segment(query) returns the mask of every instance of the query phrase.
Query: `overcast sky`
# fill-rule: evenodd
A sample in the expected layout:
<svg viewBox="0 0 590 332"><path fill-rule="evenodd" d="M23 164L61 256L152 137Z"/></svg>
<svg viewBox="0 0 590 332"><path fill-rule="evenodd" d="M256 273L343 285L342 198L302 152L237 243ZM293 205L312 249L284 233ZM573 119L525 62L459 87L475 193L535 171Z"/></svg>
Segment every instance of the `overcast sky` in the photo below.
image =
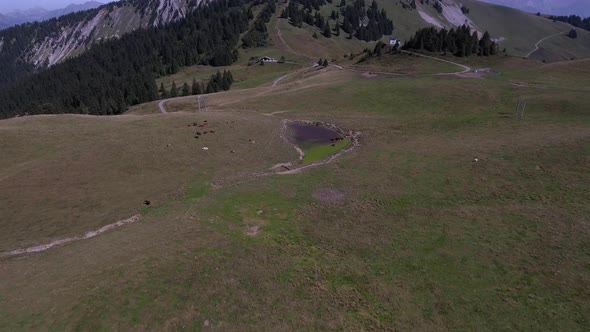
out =
<svg viewBox="0 0 590 332"><path fill-rule="evenodd" d="M49 10L54 9L64 8L70 4L74 3L78 4L86 2L90 0L0 0L0 13L8 12L10 11L27 9L35 7L42 7ZM112 2L114 0L95 0L102 3Z"/></svg>

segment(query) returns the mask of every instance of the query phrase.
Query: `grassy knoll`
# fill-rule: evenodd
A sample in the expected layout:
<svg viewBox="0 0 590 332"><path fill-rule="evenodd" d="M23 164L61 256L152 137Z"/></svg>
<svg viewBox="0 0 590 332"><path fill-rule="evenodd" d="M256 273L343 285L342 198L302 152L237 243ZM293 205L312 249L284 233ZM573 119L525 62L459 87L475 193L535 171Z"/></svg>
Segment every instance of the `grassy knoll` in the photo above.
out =
<svg viewBox="0 0 590 332"><path fill-rule="evenodd" d="M302 72L278 87L240 90L210 96L211 112L204 114L182 113L78 120L73 126L65 115L51 118L37 117L4 121L0 124L0 136L11 140L9 158L0 160L3 195L6 182L28 189L16 209L40 192L57 196L61 179L48 159L72 157L70 150L94 151L88 143L66 140L76 130L112 144L87 163L74 163L67 167L70 181L85 181L105 195L85 200L90 202L136 196L150 180L165 188L182 187L177 196L163 196L162 203L145 212L142 222L94 238L19 259L3 259L0 279L0 325L9 330L51 329L84 330L204 329L208 327L233 330L584 330L589 323L590 249L588 242L590 125L587 82L588 61L576 61L551 65L511 58L493 58L487 64L481 59L466 60L496 69L501 75L475 78L421 76L372 78L332 68ZM279 138L282 119L325 121L361 132L360 147L329 164L292 176L252 177L276 163L297 158L296 152ZM119 170L122 175L86 180L77 172L97 163ZM29 162L46 171L42 184L6 171ZM195 141L190 123L207 119L217 133ZM43 226L45 212L64 208L52 202L39 201L29 213L38 213L34 228ZM518 97L526 98L529 105L523 122L511 115ZM173 150L141 151L144 143L170 140ZM27 217L5 222L5 240L11 240L15 228ZM191 100L170 102L170 110L191 111ZM126 161L133 150L142 155L138 161ZM319 194L328 190L338 193L330 200ZM149 174L143 181L133 182L134 174ZM510 84L515 81L534 83L518 87ZM99 206L95 211L112 212L108 206ZM128 121L123 129L110 122ZM13 195L10 191L0 202L9 202ZM73 225L53 223L56 230ZM211 148L204 154L201 139ZM55 136L64 135L59 146Z"/></svg>

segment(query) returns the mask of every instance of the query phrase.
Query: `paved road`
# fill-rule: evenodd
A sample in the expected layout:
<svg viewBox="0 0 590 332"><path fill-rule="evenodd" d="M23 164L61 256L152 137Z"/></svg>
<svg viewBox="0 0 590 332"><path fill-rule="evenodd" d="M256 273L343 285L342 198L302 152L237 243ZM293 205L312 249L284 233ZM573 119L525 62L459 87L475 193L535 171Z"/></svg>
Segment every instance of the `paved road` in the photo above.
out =
<svg viewBox="0 0 590 332"><path fill-rule="evenodd" d="M538 50L539 50L539 44L548 39L555 36L567 33L568 32L562 32L558 33L545 37L538 41L535 45L535 49L528 53L525 57L528 58L530 57L530 55Z"/></svg>

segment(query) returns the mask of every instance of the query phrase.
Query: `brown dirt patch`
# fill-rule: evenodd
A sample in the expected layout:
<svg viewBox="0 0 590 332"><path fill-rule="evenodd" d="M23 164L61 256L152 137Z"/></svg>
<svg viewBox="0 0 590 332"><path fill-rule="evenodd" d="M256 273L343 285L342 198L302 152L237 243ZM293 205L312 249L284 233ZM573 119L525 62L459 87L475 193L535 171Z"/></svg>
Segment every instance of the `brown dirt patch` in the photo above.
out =
<svg viewBox="0 0 590 332"><path fill-rule="evenodd" d="M247 228L246 235L251 236L256 236L258 235L260 231L260 227L258 226L251 226Z"/></svg>
<svg viewBox="0 0 590 332"><path fill-rule="evenodd" d="M314 192L312 196L317 200L323 203L332 204L336 204L344 202L345 196L344 192L335 189L331 189L325 188L326 189L321 189Z"/></svg>
<svg viewBox="0 0 590 332"><path fill-rule="evenodd" d="M374 78L378 77L378 75L374 73L370 72L365 72L361 75L365 78Z"/></svg>

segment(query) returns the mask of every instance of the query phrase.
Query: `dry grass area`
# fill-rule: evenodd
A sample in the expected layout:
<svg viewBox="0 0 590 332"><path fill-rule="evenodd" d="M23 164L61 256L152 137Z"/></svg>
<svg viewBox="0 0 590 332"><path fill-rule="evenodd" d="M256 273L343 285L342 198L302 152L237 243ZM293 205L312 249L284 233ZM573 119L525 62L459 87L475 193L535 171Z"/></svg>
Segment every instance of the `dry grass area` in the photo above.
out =
<svg viewBox="0 0 590 332"><path fill-rule="evenodd" d="M379 57L373 57L365 59L357 58L352 60L352 68L360 70L365 70L369 72L378 72L382 71L387 72L406 75L423 75L461 72L463 68L452 64L428 58L420 57L415 55L401 53L403 54L384 54Z"/></svg>
<svg viewBox="0 0 590 332"><path fill-rule="evenodd" d="M38 244L53 240L82 234L145 210L144 200L149 200L156 207L184 194L192 186L200 186L204 183L218 182L263 170L295 153L282 145L276 134L281 122L269 117L228 114L188 114L176 113L171 115L97 117L83 116L38 116L1 121L0 128L3 156L0 166L0 182L2 189L0 193L0 225L3 229L0 251ZM193 127L194 122L208 121L205 127ZM196 131L207 132L198 139L194 139ZM263 146L252 144L250 140L258 140ZM201 150L205 145L209 151Z"/></svg>
<svg viewBox="0 0 590 332"><path fill-rule="evenodd" d="M209 113L192 113L191 99L171 101L167 108L178 113L97 118L63 116L16 119L0 122L0 141L7 157L0 161L2 245L28 235L40 239L96 224L98 215L126 216L138 209L144 216L142 222L39 254L0 260L0 325L9 330L199 330L207 328L226 330L585 330L588 325L590 277L589 214L590 125L588 92L568 88L586 81L587 61L547 66L531 61L519 66L515 59L498 58L480 67L493 67L500 75L475 79L451 77L382 77L366 79L362 75L332 68L299 71L275 89L268 86L211 95ZM275 133L282 119L325 121L362 132L361 146L330 164L295 175L248 178L248 174L297 157ZM516 101L522 95L529 103L523 122L512 115ZM195 140L193 123L206 120L215 131ZM512 86L515 79L563 89ZM144 199L153 199L156 205L145 210L141 206Z"/></svg>

